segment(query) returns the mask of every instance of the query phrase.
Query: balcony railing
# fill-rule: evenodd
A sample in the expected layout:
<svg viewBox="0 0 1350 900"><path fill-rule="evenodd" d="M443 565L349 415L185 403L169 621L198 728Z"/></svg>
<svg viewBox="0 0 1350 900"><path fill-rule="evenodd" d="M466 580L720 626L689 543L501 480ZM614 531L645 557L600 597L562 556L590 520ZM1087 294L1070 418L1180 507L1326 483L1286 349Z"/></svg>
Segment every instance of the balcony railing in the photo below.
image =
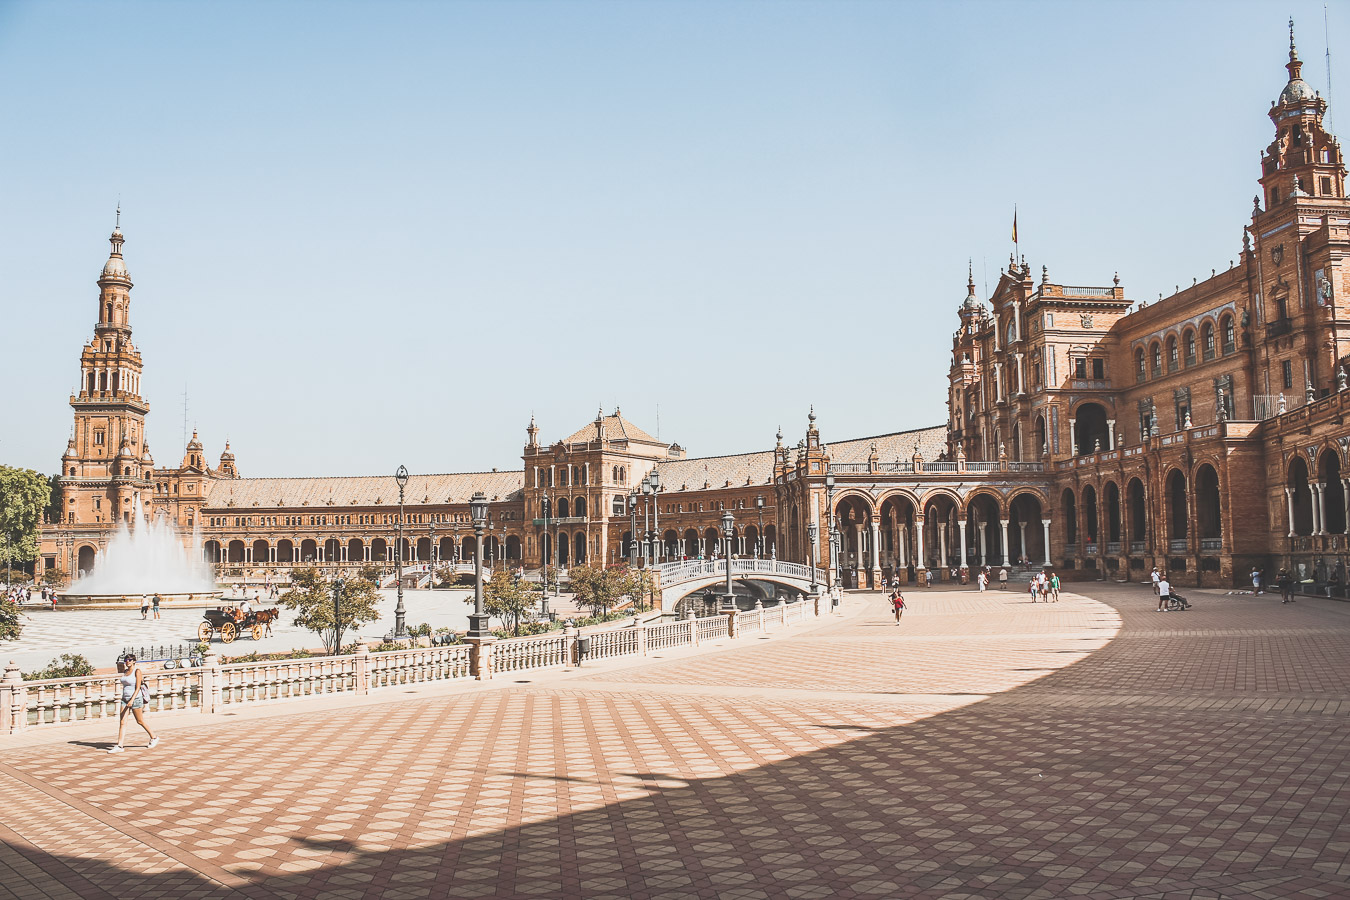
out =
<svg viewBox="0 0 1350 900"><path fill-rule="evenodd" d="M1187 551L1187 540L1183 538L1181 539L1173 539L1169 540L1169 551L1175 553Z"/></svg>
<svg viewBox="0 0 1350 900"><path fill-rule="evenodd" d="M1271 322L1266 325L1266 337L1268 339L1288 334L1292 331L1292 320L1286 317Z"/></svg>
<svg viewBox="0 0 1350 900"><path fill-rule="evenodd" d="M1089 543L1084 546L1084 552L1086 556L1097 556L1099 553L1099 546L1095 543Z"/></svg>
<svg viewBox="0 0 1350 900"><path fill-rule="evenodd" d="M1202 538L1200 541L1200 547L1201 551L1217 552L1222 550L1222 538Z"/></svg>
<svg viewBox="0 0 1350 900"><path fill-rule="evenodd" d="M1108 542L1106 546L1106 551L1108 555L1119 555L1122 551L1122 543L1117 541L1118 542Z"/></svg>
<svg viewBox="0 0 1350 900"><path fill-rule="evenodd" d="M1132 554L1137 553L1143 553L1146 548L1146 542L1142 541L1132 541L1130 544L1130 551Z"/></svg>

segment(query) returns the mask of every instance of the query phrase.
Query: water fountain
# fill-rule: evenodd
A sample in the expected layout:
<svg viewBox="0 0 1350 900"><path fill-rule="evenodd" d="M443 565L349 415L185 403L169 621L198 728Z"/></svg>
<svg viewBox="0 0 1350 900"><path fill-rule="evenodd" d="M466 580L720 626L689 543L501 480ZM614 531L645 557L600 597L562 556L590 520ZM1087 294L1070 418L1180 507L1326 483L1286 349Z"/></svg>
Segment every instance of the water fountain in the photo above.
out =
<svg viewBox="0 0 1350 900"><path fill-rule="evenodd" d="M185 548L176 528L165 517L150 517L137 496L134 500L135 528L129 528L126 522L120 523L114 537L97 555L92 570L72 584L58 599L58 605L73 608L140 608L143 596L160 595L162 606L212 606L222 593L217 587L213 570L195 553ZM194 534L192 547L200 545Z"/></svg>

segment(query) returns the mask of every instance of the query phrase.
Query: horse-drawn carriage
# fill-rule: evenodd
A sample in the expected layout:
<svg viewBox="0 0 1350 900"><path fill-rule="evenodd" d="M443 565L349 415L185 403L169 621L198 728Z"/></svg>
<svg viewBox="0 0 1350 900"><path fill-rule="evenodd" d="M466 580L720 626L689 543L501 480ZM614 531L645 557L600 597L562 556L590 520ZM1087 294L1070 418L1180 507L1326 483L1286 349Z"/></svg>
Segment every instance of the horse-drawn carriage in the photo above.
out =
<svg viewBox="0 0 1350 900"><path fill-rule="evenodd" d="M265 626L279 618L280 612L276 608L244 611L242 599L236 606L224 606L206 610L198 630L199 638L205 642L211 641L214 634L218 632L223 643L231 643L244 632L250 633L255 642L263 637Z"/></svg>

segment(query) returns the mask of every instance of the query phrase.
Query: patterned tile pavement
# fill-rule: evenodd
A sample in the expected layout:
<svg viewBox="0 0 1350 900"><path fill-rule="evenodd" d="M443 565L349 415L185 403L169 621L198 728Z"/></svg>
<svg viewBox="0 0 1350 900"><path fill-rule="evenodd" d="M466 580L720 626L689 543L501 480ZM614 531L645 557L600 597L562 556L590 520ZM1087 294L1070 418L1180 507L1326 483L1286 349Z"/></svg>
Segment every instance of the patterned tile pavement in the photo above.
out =
<svg viewBox="0 0 1350 900"><path fill-rule="evenodd" d="M0 895L18 897L389 898L452 897L721 898L1147 898L1350 897L1350 768L1343 764L1350 741L1350 605L1308 599L1287 607L1263 597L1194 594L1191 612L1156 614L1147 588L1089 584L1057 605L1032 604L1022 594L917 592L901 626L894 626L876 594L850 597L843 615L815 628L646 661L547 674L444 694L360 705L332 704L208 724L164 718L164 745L150 752L138 736L119 757L98 752L107 735L74 728L0 749Z"/></svg>

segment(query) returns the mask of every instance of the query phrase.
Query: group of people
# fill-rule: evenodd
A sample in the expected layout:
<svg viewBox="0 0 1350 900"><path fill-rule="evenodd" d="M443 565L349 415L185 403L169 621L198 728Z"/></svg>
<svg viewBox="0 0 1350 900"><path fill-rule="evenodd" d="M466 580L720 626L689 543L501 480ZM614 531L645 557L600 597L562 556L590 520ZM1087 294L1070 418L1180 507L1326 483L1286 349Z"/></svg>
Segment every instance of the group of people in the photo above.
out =
<svg viewBox="0 0 1350 900"><path fill-rule="evenodd" d="M5 600L16 605L21 605L31 603L33 598L33 586L11 585L5 593ZM56 606L57 593L55 588L43 586L39 592L40 602L50 605L53 610Z"/></svg>

